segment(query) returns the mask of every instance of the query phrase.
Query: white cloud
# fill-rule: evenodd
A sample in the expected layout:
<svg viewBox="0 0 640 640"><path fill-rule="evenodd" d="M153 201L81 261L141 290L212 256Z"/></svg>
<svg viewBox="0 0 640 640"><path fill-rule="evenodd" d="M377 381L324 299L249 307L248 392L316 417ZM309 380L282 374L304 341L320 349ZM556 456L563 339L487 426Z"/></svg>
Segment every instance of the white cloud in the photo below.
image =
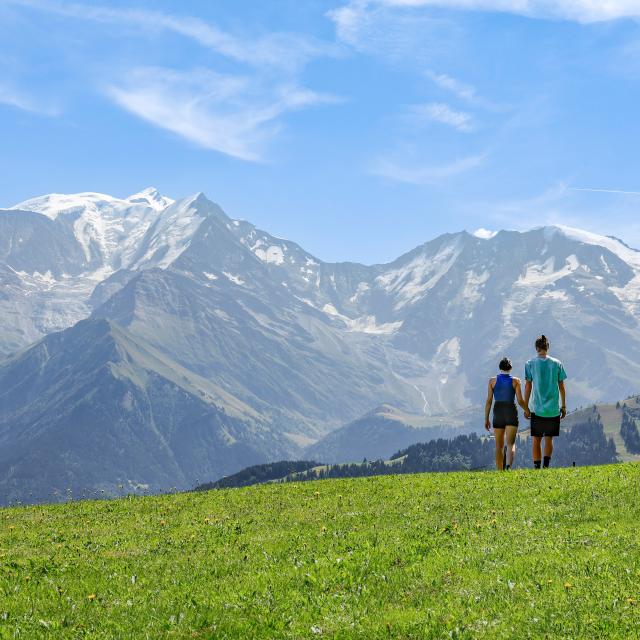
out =
<svg viewBox="0 0 640 640"><path fill-rule="evenodd" d="M238 62L259 66L269 66L288 69L300 68L312 58L325 55L336 55L338 51L334 44L320 41L295 33L269 33L250 39L243 39L220 29L215 25L196 17L174 15L153 9L119 8L53 0L3 0L7 3L81 20L134 27L140 31L151 33L161 31L168 31L190 39L201 45Z"/></svg>
<svg viewBox="0 0 640 640"><path fill-rule="evenodd" d="M446 74L438 74L432 71L427 71L427 76L440 87L467 101L472 102L477 99L476 88Z"/></svg>
<svg viewBox="0 0 640 640"><path fill-rule="evenodd" d="M463 157L449 164L439 165L410 165L385 158L377 159L372 168L372 173L390 180L417 185L436 184L457 176L479 167L485 160L486 154Z"/></svg>
<svg viewBox="0 0 640 640"><path fill-rule="evenodd" d="M603 22L626 18L640 18L640 0L353 0L331 14L338 28L339 35L356 29L357 22L364 19L368 8L379 6L407 9L430 7L463 10L469 10L510 13L534 18L568 20L583 23Z"/></svg>
<svg viewBox="0 0 640 640"><path fill-rule="evenodd" d="M123 109L159 127L172 132L200 146L248 161L263 161L267 144L280 129L283 116L292 111L316 105L338 102L336 97L318 93L301 86L298 79L303 68L314 57L338 54L338 46L296 33L262 33L253 38L237 36L197 17L170 14L160 10L118 7L61 0L0 0L16 6L101 25L117 26L117 34L123 38L149 36L145 41L163 47L158 52L171 45L166 38L151 38L159 35L176 34L220 55L231 71L219 73L210 69L180 70L149 66L142 67L130 61L123 70L121 62L103 78L90 80L105 95ZM204 51L208 61L211 56Z"/></svg>
<svg viewBox="0 0 640 640"><path fill-rule="evenodd" d="M600 193L606 194L625 195L640 196L640 191L630 191L613 189L591 188L571 188L571 191L581 192Z"/></svg>
<svg viewBox="0 0 640 640"><path fill-rule="evenodd" d="M157 126L181 136L198 145L247 161L262 161L266 144L279 129L278 119L287 112L310 106L335 102L335 97L316 93L292 84L283 84L275 87L261 86L257 78L219 74L205 69L184 72L154 67L146 67L133 70L123 83L104 86L105 93L121 107Z"/></svg>
<svg viewBox="0 0 640 640"><path fill-rule="evenodd" d="M473 130L471 114L464 112L455 110L445 103L427 103L420 105L413 105L410 109L411 119L416 123L423 121L437 122L451 127L462 132L469 132Z"/></svg>
<svg viewBox="0 0 640 640"><path fill-rule="evenodd" d="M352 1L327 13L327 15L335 24L337 39L358 50L381 57L398 60L410 57L416 63L427 63L432 57L434 53L448 46L454 33L459 32L459 27L452 21L423 13L397 11L397 8L375 0L352 0Z"/></svg>
<svg viewBox="0 0 640 640"><path fill-rule="evenodd" d="M506 105L493 102L479 95L475 87L447 74L434 72L429 70L424 74L441 89L452 94L471 105L486 110L494 112L505 112L511 108Z"/></svg>
<svg viewBox="0 0 640 640"><path fill-rule="evenodd" d="M39 102L21 92L13 87L0 84L0 104L6 105L12 107L35 114L47 116L55 116L59 114L59 110L51 105L46 104L43 102Z"/></svg>
<svg viewBox="0 0 640 640"><path fill-rule="evenodd" d="M34 107L28 99L9 88L0 86L0 103L9 106L28 111L35 111Z"/></svg>

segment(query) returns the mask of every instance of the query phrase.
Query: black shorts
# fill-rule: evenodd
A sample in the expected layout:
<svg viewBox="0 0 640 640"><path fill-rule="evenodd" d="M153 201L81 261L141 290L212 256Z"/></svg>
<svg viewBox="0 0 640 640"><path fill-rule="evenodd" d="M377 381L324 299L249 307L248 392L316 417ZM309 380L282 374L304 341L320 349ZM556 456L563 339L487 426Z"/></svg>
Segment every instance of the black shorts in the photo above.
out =
<svg viewBox="0 0 640 640"><path fill-rule="evenodd" d="M494 403L493 416L493 429L503 429L507 426L513 426L517 427L519 423L518 414L515 404L510 402L502 402L498 401Z"/></svg>
<svg viewBox="0 0 640 640"><path fill-rule="evenodd" d="M532 413L531 416L531 437L555 437L559 436L561 416L551 417L545 417L537 416Z"/></svg>

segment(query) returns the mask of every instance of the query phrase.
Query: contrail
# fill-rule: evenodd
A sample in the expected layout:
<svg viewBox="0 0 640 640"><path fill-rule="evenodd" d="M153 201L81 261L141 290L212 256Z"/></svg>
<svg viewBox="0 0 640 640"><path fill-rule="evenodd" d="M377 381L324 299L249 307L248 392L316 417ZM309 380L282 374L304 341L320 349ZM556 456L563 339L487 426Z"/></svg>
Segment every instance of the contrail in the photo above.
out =
<svg viewBox="0 0 640 640"><path fill-rule="evenodd" d="M617 190L607 189L585 188L570 188L570 190L584 192L607 193L615 194L632 195L640 196L640 192L636 191L631 191Z"/></svg>

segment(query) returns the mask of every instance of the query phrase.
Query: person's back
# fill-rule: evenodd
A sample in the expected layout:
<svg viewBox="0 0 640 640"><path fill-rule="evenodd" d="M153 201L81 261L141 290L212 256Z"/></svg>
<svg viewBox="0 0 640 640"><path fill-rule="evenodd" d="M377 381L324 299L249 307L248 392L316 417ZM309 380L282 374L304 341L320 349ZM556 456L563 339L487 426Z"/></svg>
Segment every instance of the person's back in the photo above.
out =
<svg viewBox="0 0 640 640"><path fill-rule="evenodd" d="M532 395L533 403L532 412L541 417L550 418L558 416L560 412L560 392L558 383L567 378L564 368L560 361L548 355L544 356L540 355L526 362L525 369L525 379L534 382Z"/></svg>
<svg viewBox="0 0 640 640"><path fill-rule="evenodd" d="M549 467L553 450L553 438L559 435L561 421L566 415L566 391L564 382L567 377L562 362L548 355L549 342L544 334L535 341L537 357L528 361L525 366L525 396L526 412L530 412L531 424L531 434L533 442L533 459L535 468L540 468L542 455L541 446L542 437L545 439L544 467ZM533 400L533 408L529 408L529 401Z"/></svg>
<svg viewBox="0 0 640 640"><path fill-rule="evenodd" d="M513 378L510 373L501 373L496 376L496 380L493 389L494 399L496 403L501 402L512 404L514 404L516 392L513 382Z"/></svg>
<svg viewBox="0 0 640 640"><path fill-rule="evenodd" d="M515 399L524 410L525 405L521 390L520 380L511 376L512 362L505 356L499 363L500 373L489 380L487 399L485 405L485 429L491 430L490 412L493 404L493 425L496 449L496 468L501 470L511 468L515 454L515 441L519 422ZM503 449L506 437L508 443L506 460L503 456Z"/></svg>

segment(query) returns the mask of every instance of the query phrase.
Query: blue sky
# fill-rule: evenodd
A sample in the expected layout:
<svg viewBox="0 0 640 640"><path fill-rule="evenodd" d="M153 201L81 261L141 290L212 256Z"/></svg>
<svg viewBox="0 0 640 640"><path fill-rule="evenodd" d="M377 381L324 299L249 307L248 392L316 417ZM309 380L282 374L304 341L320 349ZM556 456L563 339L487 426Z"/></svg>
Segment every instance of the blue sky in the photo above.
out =
<svg viewBox="0 0 640 640"><path fill-rule="evenodd" d="M640 247L640 115L640 0L299 0L133 1L0 0L0 207L48 192L100 191L122 197L153 185L172 198L203 191L234 217L244 218L273 233L295 240L324 260L386 261L441 233L474 229L525 228L557 222L618 236Z"/></svg>

